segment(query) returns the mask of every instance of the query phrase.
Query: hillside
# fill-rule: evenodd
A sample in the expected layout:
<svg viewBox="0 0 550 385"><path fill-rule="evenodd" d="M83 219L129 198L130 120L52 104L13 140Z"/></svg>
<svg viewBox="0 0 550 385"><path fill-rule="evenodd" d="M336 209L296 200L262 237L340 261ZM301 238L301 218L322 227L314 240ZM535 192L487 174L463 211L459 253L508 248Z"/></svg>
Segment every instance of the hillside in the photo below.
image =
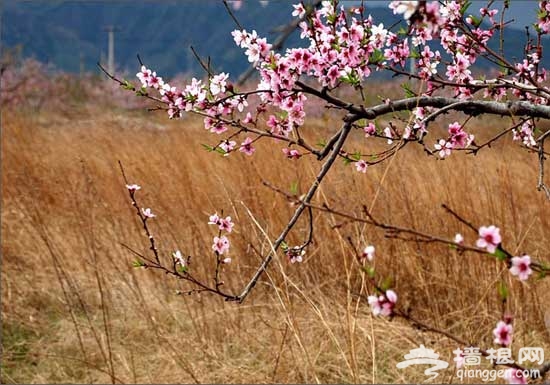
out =
<svg viewBox="0 0 550 385"><path fill-rule="evenodd" d="M5 47L22 46L24 56L36 58L41 61L49 63L62 70L75 73L79 72L81 59L86 71L97 71L96 62L107 54L107 39L106 26L112 25L119 29L115 35L115 55L118 68L133 73L138 67L136 54L140 54L143 60L165 76L181 73L197 73L202 70L189 49L192 44L203 58L210 54L213 67L217 70L238 74L247 68L248 63L239 48L235 46L230 33L236 26L226 11L221 1L208 0L165 1L156 3L147 1L120 2L76 2L66 1L32 2L11 0L4 2L2 18L2 41ZM275 28L288 22L292 8L289 1L271 1L264 6L255 1L247 1L235 14L246 29L256 29L259 33L272 39L276 38ZM507 31L505 38L507 51L510 56L523 52L525 33L519 29ZM373 7L368 10L378 20L389 26L398 20L387 8ZM296 32L286 45L295 46L301 42Z"/></svg>
<svg viewBox="0 0 550 385"><path fill-rule="evenodd" d="M192 44L202 56L212 56L212 64L216 69L240 73L249 64L234 43L230 34L236 25L227 13L221 1L209 1L191 0L184 3L174 1L155 3L145 1L104 3L100 2L51 2L39 4L26 2L9 2L4 6L2 32L3 41L6 46L22 44L24 56L33 56L42 61L53 63L56 67L72 72L79 72L81 53L87 70L95 70L95 64L107 51L107 34L103 29L110 24L120 29L115 36L116 58L119 68L134 71L137 67L136 53L162 73L196 72L200 69L189 48ZM269 31L289 21L291 9L289 2L272 2L264 8L258 3L246 3L236 14L243 25L272 37ZM290 42L296 44L298 37L294 35Z"/></svg>

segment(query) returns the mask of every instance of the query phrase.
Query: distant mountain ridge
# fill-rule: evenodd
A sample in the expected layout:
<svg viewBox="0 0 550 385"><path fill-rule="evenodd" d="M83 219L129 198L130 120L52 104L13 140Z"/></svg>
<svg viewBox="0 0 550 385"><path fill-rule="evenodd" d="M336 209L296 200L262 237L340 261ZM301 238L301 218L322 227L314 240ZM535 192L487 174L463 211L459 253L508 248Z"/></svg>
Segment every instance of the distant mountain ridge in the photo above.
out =
<svg viewBox="0 0 550 385"><path fill-rule="evenodd" d="M115 56L118 69L135 73L139 66L135 55L139 53L144 62L163 76L172 76L178 73L200 74L202 70L188 47L193 45L202 57L210 56L214 70L228 72L234 77L243 72L249 65L241 49L236 46L230 33L235 27L235 23L227 13L221 0L152 1L121 1L111 2L89 1L59 1L39 2L7 0L3 2L1 31L2 44L7 47L22 45L24 57L34 57L41 61L53 64L57 68L68 72L79 73L81 61L87 71L97 72L96 62L107 54L107 35L105 28L112 25L118 29L115 35ZM255 29L269 40L273 41L278 34L272 32L276 27L286 24L291 18L292 2L271 0L265 6L256 1L244 1L242 6L235 14L243 26L249 30ZM522 54L526 34L519 30L506 30L505 45L509 57ZM390 10L377 7L367 8L378 25L379 21L389 26L399 20ZM286 43L286 47L304 44L296 31ZM544 65L549 66L550 58L546 58Z"/></svg>

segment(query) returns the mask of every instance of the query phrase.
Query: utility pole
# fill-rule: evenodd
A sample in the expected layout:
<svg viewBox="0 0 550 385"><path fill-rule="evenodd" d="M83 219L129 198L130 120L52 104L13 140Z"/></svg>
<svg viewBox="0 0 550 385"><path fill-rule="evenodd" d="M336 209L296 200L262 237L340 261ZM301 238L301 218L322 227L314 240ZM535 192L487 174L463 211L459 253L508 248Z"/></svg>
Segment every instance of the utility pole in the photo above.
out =
<svg viewBox="0 0 550 385"><path fill-rule="evenodd" d="M103 28L104 31L108 32L108 50L107 69L110 74L114 74L115 68L115 41L114 36L115 32L120 31L120 29L112 25L108 25Z"/></svg>
<svg viewBox="0 0 550 385"><path fill-rule="evenodd" d="M83 78L85 71L84 55L81 50L79 56L79 70L80 78Z"/></svg>

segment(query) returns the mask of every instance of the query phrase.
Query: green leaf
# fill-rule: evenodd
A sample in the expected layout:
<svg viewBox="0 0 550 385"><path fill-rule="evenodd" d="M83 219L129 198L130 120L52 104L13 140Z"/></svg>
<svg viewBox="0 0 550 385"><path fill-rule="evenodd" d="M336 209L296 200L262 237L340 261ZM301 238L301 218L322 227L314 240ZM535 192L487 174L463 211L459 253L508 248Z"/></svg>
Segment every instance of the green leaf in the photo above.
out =
<svg viewBox="0 0 550 385"><path fill-rule="evenodd" d="M352 86L358 86L360 83L359 79L355 76L352 74L348 74L350 75L340 77L340 81L346 84L350 84Z"/></svg>
<svg viewBox="0 0 550 385"><path fill-rule="evenodd" d="M341 76L339 80L345 83L349 84L353 86L357 86L360 85L360 80L355 70L350 71L352 72L346 74L345 76Z"/></svg>
<svg viewBox="0 0 550 385"><path fill-rule="evenodd" d="M279 111L281 112L276 112L275 114L278 119L278 120L283 121L288 117L288 112L286 111Z"/></svg>
<svg viewBox="0 0 550 385"><path fill-rule="evenodd" d="M128 90L134 90L134 86L127 80L123 80L121 86L123 89Z"/></svg>
<svg viewBox="0 0 550 385"><path fill-rule="evenodd" d="M409 57L410 58L417 59L421 58L421 56L418 50L414 50L414 49L410 52Z"/></svg>
<svg viewBox="0 0 550 385"><path fill-rule="evenodd" d="M286 253L287 252L289 247L288 248L288 244L284 241L282 241L281 244L281 249L284 250L282 251Z"/></svg>
<svg viewBox="0 0 550 385"><path fill-rule="evenodd" d="M325 139L322 139L318 141L316 145L319 147L323 148L326 147L327 143Z"/></svg>
<svg viewBox="0 0 550 385"><path fill-rule="evenodd" d="M290 190L291 194L296 195L298 194L298 183L297 181L293 181L290 186Z"/></svg>
<svg viewBox="0 0 550 385"><path fill-rule="evenodd" d="M503 75L511 75L510 70L502 60L497 60L497 63L499 67L500 72L501 71Z"/></svg>
<svg viewBox="0 0 550 385"><path fill-rule="evenodd" d="M227 153L224 149L218 146L215 149L216 152L222 155L226 155Z"/></svg>
<svg viewBox="0 0 550 385"><path fill-rule="evenodd" d="M481 23L481 18L479 18L473 15L469 15L472 21L472 25L477 28Z"/></svg>
<svg viewBox="0 0 550 385"><path fill-rule="evenodd" d="M383 61L384 60L384 56L381 50L377 49L371 54L371 55L369 59L369 63L376 64Z"/></svg>
<svg viewBox="0 0 550 385"><path fill-rule="evenodd" d="M508 289L506 285L503 281L500 281L498 284L498 293L500 297L502 300L506 300L507 299L509 294Z"/></svg>
<svg viewBox="0 0 550 385"><path fill-rule="evenodd" d="M503 249L497 248L493 254L499 261L504 261L508 259L508 258L507 254L502 250Z"/></svg>
<svg viewBox="0 0 550 385"><path fill-rule="evenodd" d="M214 151L214 147L211 146L206 144L201 144L203 147L204 148L209 152L210 152Z"/></svg>
<svg viewBox="0 0 550 385"><path fill-rule="evenodd" d="M189 267L185 266L178 265L177 270L178 272L182 273L186 273L188 272L188 268Z"/></svg>
<svg viewBox="0 0 550 385"><path fill-rule="evenodd" d="M375 274L375 268L372 266L364 266L363 269L367 274L370 278L374 278Z"/></svg>
<svg viewBox="0 0 550 385"><path fill-rule="evenodd" d="M464 2L460 10L460 14L463 16L467 11L468 9L471 5L472 4L471 1L467 0L469 1Z"/></svg>
<svg viewBox="0 0 550 385"><path fill-rule="evenodd" d="M135 268L137 268L145 266L145 265L142 261L138 260L136 260L132 262L132 266Z"/></svg>
<svg viewBox="0 0 550 385"><path fill-rule="evenodd" d="M358 151L357 151L352 155L350 156L353 160L358 161L361 159L361 153Z"/></svg>
<svg viewBox="0 0 550 385"><path fill-rule="evenodd" d="M357 126L362 127L366 126L368 123L367 119L363 118L364 119L361 119L356 122Z"/></svg>
<svg viewBox="0 0 550 385"><path fill-rule="evenodd" d="M147 96L148 94L147 89L144 87L142 87L134 92L136 92L136 95L141 96Z"/></svg>
<svg viewBox="0 0 550 385"><path fill-rule="evenodd" d="M391 288L392 284L392 278L388 276L388 277L385 278L380 285L380 287L384 292Z"/></svg>
<svg viewBox="0 0 550 385"><path fill-rule="evenodd" d="M411 89L411 85L408 83L404 83L400 85L402 86L401 87L405 92L405 96L408 98L415 97L416 95L416 93Z"/></svg>
<svg viewBox="0 0 550 385"><path fill-rule="evenodd" d="M346 165L346 166L350 164L351 162L352 164L352 160L348 157L347 157L343 158L343 160L344 165Z"/></svg>

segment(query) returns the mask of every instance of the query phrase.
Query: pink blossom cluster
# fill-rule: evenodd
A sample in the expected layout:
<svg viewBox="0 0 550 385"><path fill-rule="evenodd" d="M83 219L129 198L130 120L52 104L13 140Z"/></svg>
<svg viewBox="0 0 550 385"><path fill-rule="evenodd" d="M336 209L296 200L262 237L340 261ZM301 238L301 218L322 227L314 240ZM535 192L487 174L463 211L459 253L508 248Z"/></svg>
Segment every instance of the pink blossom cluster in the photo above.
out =
<svg viewBox="0 0 550 385"><path fill-rule="evenodd" d="M513 139L516 141L521 141L525 147L531 147L536 146L536 142L533 133L533 124L531 120L528 121L524 122L521 126L519 130L515 129L513 131Z"/></svg>
<svg viewBox="0 0 550 385"><path fill-rule="evenodd" d="M294 5L293 16L298 17L301 36L308 44L304 47L287 49L281 53L275 52L271 44L254 30L236 30L232 32L235 43L242 48L249 62L255 66L260 79L255 91L239 93L230 82L228 73L211 74L206 82L194 78L181 90L171 86L150 69L143 67L137 75L144 88L158 92L171 118L181 117L183 113L191 111L204 115L204 128L215 134L223 134L232 127L254 127L264 121L269 131L275 138L290 137L291 132L305 123L307 95L300 83L304 78L316 82L327 91L347 85L357 88L375 71L385 70L399 74L406 74L409 59L415 59L416 74L426 82L422 96L446 95L445 89L450 87L457 98L470 99L475 91L472 84L481 85L484 97L499 100L507 97L509 91L515 98L546 104L549 92L535 92L542 87L539 83L546 79L546 71L540 67L540 54L533 45L526 48L525 57L491 82L474 78L471 68L481 56L494 56L494 52L486 47L489 41L501 27L496 17L498 10L493 8L480 8L481 18L464 13L462 1L435 2L392 1L390 7L396 14L400 14L409 24L407 33L391 31L382 24L376 24L371 16L365 14L365 7L355 7L348 15L344 6L332 1L323 1L319 9L308 12L302 3ZM397 139L418 140L427 134L424 114L432 112L433 108L419 107L412 109L412 118L403 131L387 127L383 133L390 145ZM467 133L458 122L449 125L449 138L436 141L435 148L441 158L449 156L454 149L467 147L473 142L473 135ZM222 140L217 147L227 154L237 150L247 155L253 155L255 138L248 136L238 146L236 141ZM532 130L528 124L514 131L515 138L527 145L533 146ZM539 28L548 30L548 2L543 0L540 4ZM283 154L292 160L300 157L298 150L285 149ZM358 160L355 165L358 172L365 173L368 162ZM375 136L374 127L370 124L365 127L365 136ZM248 98L257 97L259 102L250 112ZM441 60L444 54L451 59ZM238 114L245 115L244 119L239 119Z"/></svg>
<svg viewBox="0 0 550 385"><path fill-rule="evenodd" d="M74 84L74 79L67 74L59 73L51 66L38 61L32 58L28 58L21 60L7 48L0 59L0 103L3 108L13 108L20 109L24 107L30 107L35 110L42 108L50 107L63 108L68 101L74 102L70 87ZM88 83L84 91L88 91Z"/></svg>
<svg viewBox="0 0 550 385"><path fill-rule="evenodd" d="M463 126L457 122L453 122L455 123L450 124L448 130L449 136L447 140L441 138L434 146L440 158L444 158L448 157L453 149L460 148L466 148L472 143L474 139L474 135L468 133L464 131Z"/></svg>
<svg viewBox="0 0 550 385"><path fill-rule="evenodd" d="M494 254L502 241L499 228L493 225L487 227L485 226L480 227L479 232L479 237L476 243L477 247L486 249L490 253ZM519 280L526 281L533 272L531 268L531 256L524 254L526 255L512 257L510 260L510 268L509 270L512 275L517 276ZM455 236L455 242L460 244L463 240L462 236L459 237L460 242L457 242L457 238Z"/></svg>
<svg viewBox="0 0 550 385"><path fill-rule="evenodd" d="M397 294L392 290L388 290L383 294L378 296L374 295L368 296L368 302L371 308L373 315L378 316L384 316L388 317L393 315L394 310L397 300Z"/></svg>
<svg viewBox="0 0 550 385"><path fill-rule="evenodd" d="M306 252L304 248L300 246L294 246L296 247L288 248L286 249L285 254L291 264L297 263L301 263L303 262L303 258Z"/></svg>
<svg viewBox="0 0 550 385"><path fill-rule="evenodd" d="M230 243L228 238L221 233L224 232L231 233L234 225L230 216L223 218L216 213L209 217L209 224L218 226L219 231L219 235L214 237L212 246L212 250L219 255L227 255L230 247ZM225 257L221 262L225 264L231 263L231 257Z"/></svg>
<svg viewBox="0 0 550 385"><path fill-rule="evenodd" d="M550 32L550 1L543 0L545 1L539 1L539 8L538 17L539 19L537 25L541 31L542 33L547 34Z"/></svg>
<svg viewBox="0 0 550 385"><path fill-rule="evenodd" d="M227 118L232 118L235 111L242 112L249 104L243 95L233 95L232 86L228 80L228 74L224 73L212 76L206 84L195 78L181 91L167 83L148 68L142 66L141 70L136 76L140 79L143 89L152 88L158 91L161 96L161 100L168 105L168 113L170 118L177 118L182 116L184 112L194 111L203 113L207 115L204 119L204 128L216 134L222 134L228 130ZM246 137L237 150L247 155L252 155L255 150L252 138ZM236 142L231 140L222 140L218 146L226 155L236 149ZM251 119L249 113L246 119Z"/></svg>
<svg viewBox="0 0 550 385"><path fill-rule="evenodd" d="M259 97L264 105L268 104L281 110L281 114L268 116L266 123L272 133L278 135L288 136L293 129L303 124L305 116L304 105L307 96L295 90L296 81L302 76L309 76L318 80L321 85L333 88L343 83L358 84L372 72L369 66L378 67L380 59L369 60L373 53L389 44L387 39L396 40L396 35L387 31L382 25L372 26L371 19L355 18L348 24L344 8L336 9L331 1L324 1L321 8L312 14L310 20L301 22L302 37L310 39L310 47L288 49L284 55L272 51L272 47L265 38L259 37L256 31L237 30L232 33L236 44L243 48L249 61L254 64L259 72L261 80L257 88ZM184 111L200 111L209 116L205 120L205 128L214 133L221 134L228 130L227 124L223 117L233 118L235 111L242 112L247 105L247 95L236 94L227 81L227 73L210 77L208 84L204 84L199 80L193 79L183 92L166 83L150 69L143 67L137 75L144 88L153 88L160 93L162 101L168 104L169 117L180 117ZM399 47L387 54L396 61L404 63L409 54L408 45L402 42ZM301 4L295 6L294 16L304 16L305 10ZM240 146L241 151L251 155L250 141ZM242 123L249 123L253 121L250 114Z"/></svg>

